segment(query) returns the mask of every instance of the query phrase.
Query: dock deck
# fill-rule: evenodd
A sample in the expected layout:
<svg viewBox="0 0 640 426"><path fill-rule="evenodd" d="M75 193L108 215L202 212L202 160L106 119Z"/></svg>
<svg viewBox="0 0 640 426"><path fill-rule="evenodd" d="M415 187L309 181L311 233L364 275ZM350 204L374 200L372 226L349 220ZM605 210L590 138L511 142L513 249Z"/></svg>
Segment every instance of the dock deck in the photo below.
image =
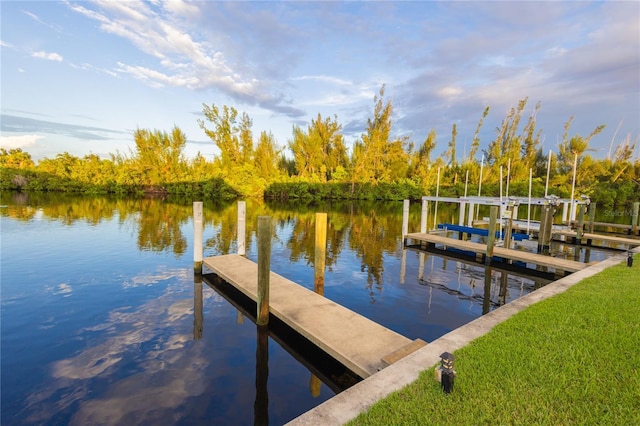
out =
<svg viewBox="0 0 640 426"><path fill-rule="evenodd" d="M626 245L630 248L640 246L640 239L627 238L615 236L598 234L588 233L582 233L582 240L597 240L612 243ZM569 230L552 230L552 236L561 236L573 238L577 238L577 232Z"/></svg>
<svg viewBox="0 0 640 426"><path fill-rule="evenodd" d="M493 256L496 257L544 266L568 272L575 272L583 269L588 265L584 263L517 250L494 246ZM432 234L422 233L413 233L405 235L407 240L413 240L435 245L436 244L476 253L476 255L484 255L486 252L486 245L474 242L455 239Z"/></svg>
<svg viewBox="0 0 640 426"><path fill-rule="evenodd" d="M354 372L363 378L367 377L425 345L421 339L412 340L399 334L308 289L271 271L270 278L269 301L269 312ZM258 264L242 256L234 254L204 258L202 264L253 300L257 301Z"/></svg>

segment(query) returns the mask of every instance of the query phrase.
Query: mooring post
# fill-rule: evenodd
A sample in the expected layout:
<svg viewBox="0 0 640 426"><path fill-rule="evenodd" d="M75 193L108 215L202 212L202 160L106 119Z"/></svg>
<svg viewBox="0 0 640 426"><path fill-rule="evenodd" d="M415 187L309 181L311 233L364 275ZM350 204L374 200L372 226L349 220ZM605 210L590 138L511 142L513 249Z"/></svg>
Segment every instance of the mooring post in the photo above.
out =
<svg viewBox="0 0 640 426"><path fill-rule="evenodd" d="M568 224L568 207L569 203L565 202L563 202L562 219L562 223L564 224Z"/></svg>
<svg viewBox="0 0 640 426"><path fill-rule="evenodd" d="M422 201L421 212L421 214L420 233L426 233L427 229L428 206L428 201L423 199Z"/></svg>
<svg viewBox="0 0 640 426"><path fill-rule="evenodd" d="M314 269L315 273L314 286L314 290L317 294L324 295L325 266L326 260L327 228L327 213L316 213L315 236L315 246Z"/></svg>
<svg viewBox="0 0 640 426"><path fill-rule="evenodd" d="M538 253L543 252L549 249L553 224L554 207L547 202L542 208L542 212L540 224L540 228L538 238L538 247L537 249Z"/></svg>
<svg viewBox="0 0 640 426"><path fill-rule="evenodd" d="M490 216L487 242L485 260L485 264L489 265L492 259L495 239L496 227L496 223L498 215L499 209L502 207L496 206L491 206L490 212Z"/></svg>
<svg viewBox="0 0 640 426"><path fill-rule="evenodd" d="M406 199L403 202L403 209L402 230L402 238L403 244L404 246L405 239L408 232L409 213L410 209L410 200Z"/></svg>
<svg viewBox="0 0 640 426"><path fill-rule="evenodd" d="M589 223L588 228L590 233L594 233L594 225L596 208L596 204L595 202L591 202L588 208L589 216L588 221Z"/></svg>
<svg viewBox="0 0 640 426"><path fill-rule="evenodd" d="M256 324L261 325L267 325L269 320L269 292L270 270L271 244L271 217L267 216L258 216L258 228L257 232L258 240L258 281L257 304L257 313Z"/></svg>
<svg viewBox="0 0 640 426"><path fill-rule="evenodd" d="M459 219L458 223L460 226L464 226L464 220L465 214L466 202L462 201L459 204L460 209L459 214Z"/></svg>
<svg viewBox="0 0 640 426"><path fill-rule="evenodd" d="M203 202L193 202L193 213L194 235L194 274L202 274L203 254Z"/></svg>
<svg viewBox="0 0 640 426"><path fill-rule="evenodd" d="M631 224L632 228L632 232L634 235L637 233L639 225L640 203L640 202L635 202L633 203L632 212L632 222Z"/></svg>
<svg viewBox="0 0 640 426"><path fill-rule="evenodd" d="M470 202L469 205L468 212L467 225L468 227L472 227L473 225L473 220L474 210L475 206L473 202Z"/></svg>
<svg viewBox="0 0 640 426"><path fill-rule="evenodd" d="M578 205L577 227L576 230L576 239L575 243L578 244L582 244L582 239L584 231L583 226L584 228L584 221L585 205Z"/></svg>
<svg viewBox="0 0 640 426"><path fill-rule="evenodd" d="M505 226L504 237L504 247L508 249L510 248L511 244L512 235L513 223L513 217L514 211L512 210L508 210L509 212L507 222Z"/></svg>
<svg viewBox="0 0 640 426"><path fill-rule="evenodd" d="M246 253L246 249L245 245L246 241L246 201L238 201L237 208L238 208L237 223L237 243L238 255L244 256Z"/></svg>

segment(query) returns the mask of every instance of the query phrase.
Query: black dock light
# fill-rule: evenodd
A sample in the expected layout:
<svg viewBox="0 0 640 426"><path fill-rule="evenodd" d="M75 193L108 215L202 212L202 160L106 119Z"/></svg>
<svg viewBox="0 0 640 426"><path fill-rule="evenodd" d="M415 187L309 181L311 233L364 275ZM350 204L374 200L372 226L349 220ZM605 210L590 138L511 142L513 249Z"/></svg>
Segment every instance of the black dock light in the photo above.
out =
<svg viewBox="0 0 640 426"><path fill-rule="evenodd" d="M627 265L628 267L632 267L633 265L633 253L630 249L627 254L628 255L627 260Z"/></svg>
<svg viewBox="0 0 640 426"><path fill-rule="evenodd" d="M445 352L440 355L441 361L440 369L441 375L441 387L445 393L450 393L453 391L454 383L454 378L456 374L454 370L454 355L448 352Z"/></svg>

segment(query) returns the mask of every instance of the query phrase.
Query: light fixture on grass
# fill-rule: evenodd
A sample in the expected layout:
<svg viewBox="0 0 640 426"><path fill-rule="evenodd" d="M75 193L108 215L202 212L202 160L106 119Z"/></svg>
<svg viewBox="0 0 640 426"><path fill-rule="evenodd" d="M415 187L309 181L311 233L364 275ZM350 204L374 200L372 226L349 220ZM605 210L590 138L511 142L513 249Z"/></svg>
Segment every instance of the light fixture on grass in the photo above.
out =
<svg viewBox="0 0 640 426"><path fill-rule="evenodd" d="M633 265L633 253L630 249L627 254L627 265L628 267L632 267Z"/></svg>
<svg viewBox="0 0 640 426"><path fill-rule="evenodd" d="M453 391L454 383L454 379L456 374L454 368L454 355L448 352L445 352L440 355L441 360L441 364L439 368L440 372L440 381L442 389L446 393L450 393Z"/></svg>

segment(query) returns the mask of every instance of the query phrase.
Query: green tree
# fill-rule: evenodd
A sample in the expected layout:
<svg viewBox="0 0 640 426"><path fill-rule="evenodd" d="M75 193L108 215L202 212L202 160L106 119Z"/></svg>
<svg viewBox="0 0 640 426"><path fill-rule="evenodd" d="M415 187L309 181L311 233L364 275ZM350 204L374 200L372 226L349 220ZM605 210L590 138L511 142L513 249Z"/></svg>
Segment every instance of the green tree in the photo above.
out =
<svg viewBox="0 0 640 426"><path fill-rule="evenodd" d="M257 175L265 180L270 181L279 175L278 165L280 152L277 147L274 136L270 133L263 131L260 135L259 141L254 154L254 162Z"/></svg>
<svg viewBox="0 0 640 426"><path fill-rule="evenodd" d="M138 170L142 185L158 185L166 183L179 182L184 176L186 163L183 152L187 139L185 135L176 125L170 133L158 130L138 129L134 132L134 139L136 147L135 158L134 163Z"/></svg>
<svg viewBox="0 0 640 426"><path fill-rule="evenodd" d="M244 154L242 150L239 135L242 126L237 125L238 112L235 108L224 105L221 111L214 103L210 106L203 104L203 113L208 121L213 124L212 130L206 127L204 120L198 119L198 123L205 133L216 145L220 151L220 161L221 167L225 170L230 171L233 167L241 164L244 158ZM245 130L248 123L245 121L244 126Z"/></svg>

